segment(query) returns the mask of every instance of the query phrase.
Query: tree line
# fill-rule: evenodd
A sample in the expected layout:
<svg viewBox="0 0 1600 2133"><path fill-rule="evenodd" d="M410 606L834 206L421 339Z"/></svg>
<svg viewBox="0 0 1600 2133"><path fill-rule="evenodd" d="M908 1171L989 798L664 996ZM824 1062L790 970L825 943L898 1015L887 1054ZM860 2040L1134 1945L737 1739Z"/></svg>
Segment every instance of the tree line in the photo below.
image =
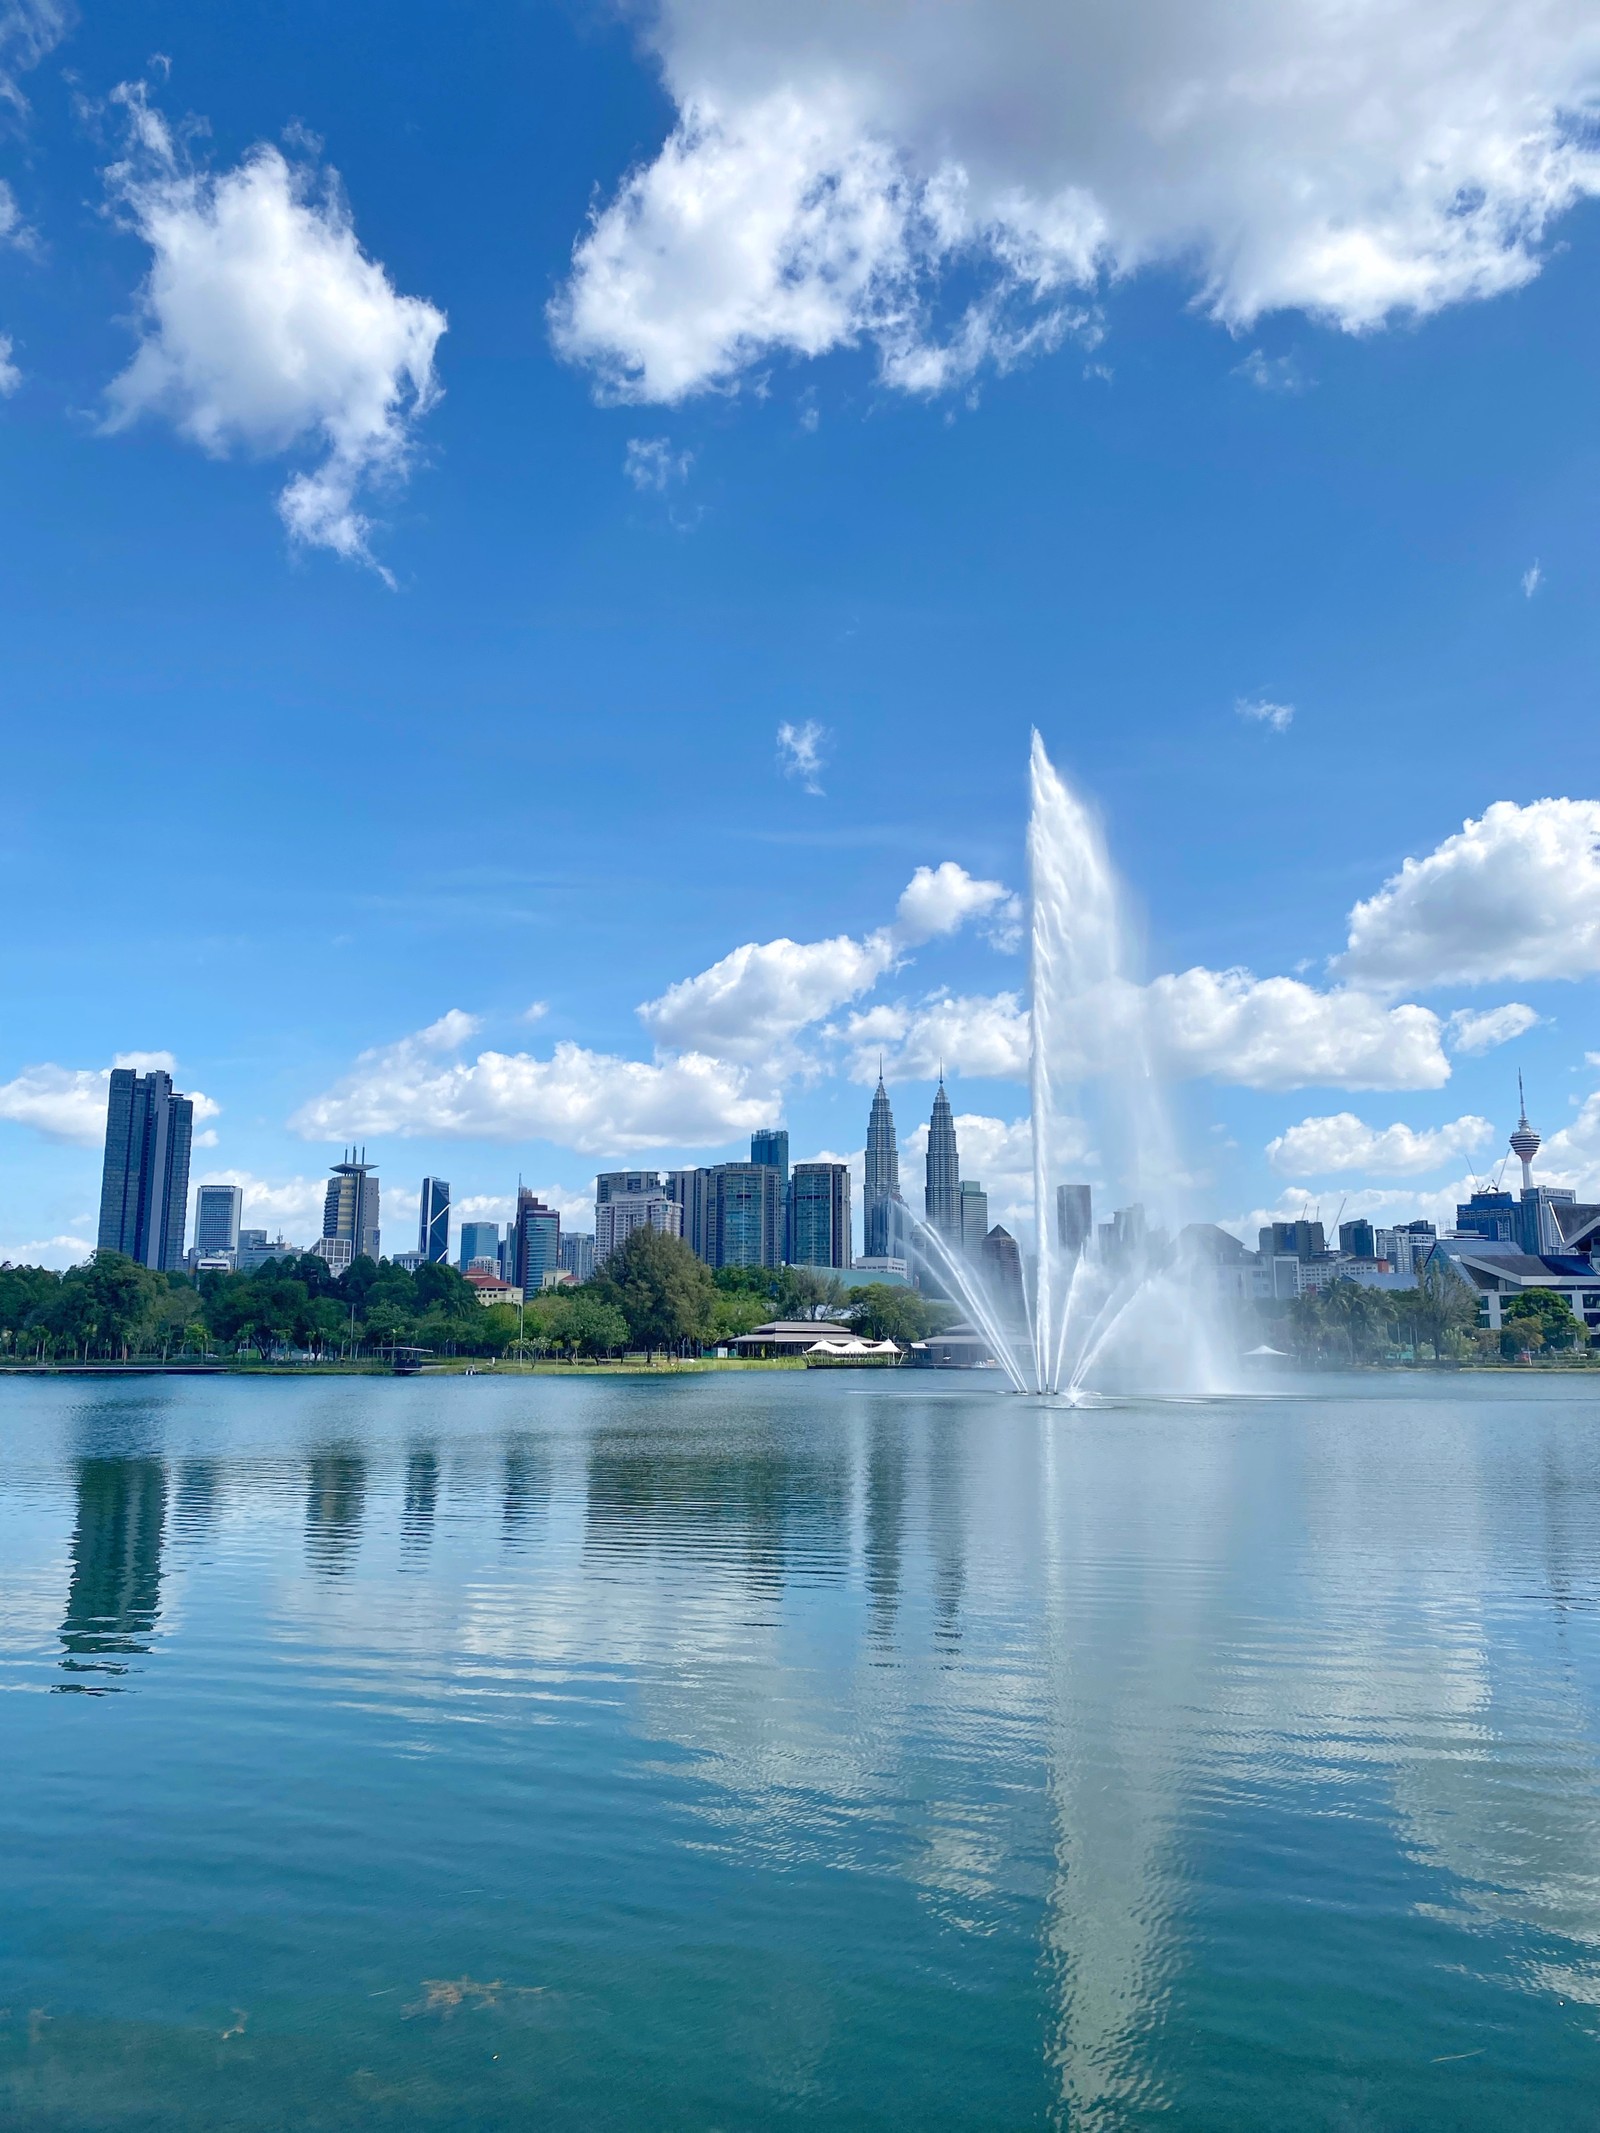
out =
<svg viewBox="0 0 1600 2133"><path fill-rule="evenodd" d="M427 1262L414 1270L361 1256L337 1276L316 1253L290 1253L251 1272L158 1273L111 1251L63 1273L36 1267L0 1267L0 1354L16 1360L121 1360L209 1356L270 1358L290 1354L316 1359L378 1357L412 1346L440 1356L495 1357L511 1354L598 1358L639 1351L694 1355L729 1342L773 1317L809 1318L826 1309L871 1338L919 1339L938 1327L945 1314L915 1293L879 1284L847 1289L839 1274L814 1268L709 1268L680 1240L641 1229L588 1282L537 1293L522 1308L481 1305L476 1289L451 1265Z"/></svg>
<svg viewBox="0 0 1600 2133"><path fill-rule="evenodd" d="M1302 1295L1285 1305L1260 1307L1269 1326L1283 1333L1299 1361L1353 1364L1387 1361L1400 1352L1419 1360L1427 1350L1436 1361L1507 1360L1582 1349L1587 1331L1559 1292L1535 1288L1501 1297L1502 1327L1497 1331L1480 1324L1477 1296L1454 1277L1436 1276L1409 1290L1374 1290L1345 1281Z"/></svg>

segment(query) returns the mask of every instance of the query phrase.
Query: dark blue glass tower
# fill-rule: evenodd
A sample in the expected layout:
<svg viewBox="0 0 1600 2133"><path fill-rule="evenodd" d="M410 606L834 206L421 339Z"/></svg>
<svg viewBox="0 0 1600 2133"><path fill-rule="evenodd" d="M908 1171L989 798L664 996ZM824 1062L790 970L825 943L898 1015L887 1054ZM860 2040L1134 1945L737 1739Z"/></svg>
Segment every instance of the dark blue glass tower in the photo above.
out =
<svg viewBox="0 0 1600 2133"><path fill-rule="evenodd" d="M183 1258L193 1120L193 1101L175 1092L169 1074L157 1069L142 1075L131 1069L114 1069L110 1077L102 1189L97 1248L118 1252L160 1271L176 1270Z"/></svg>

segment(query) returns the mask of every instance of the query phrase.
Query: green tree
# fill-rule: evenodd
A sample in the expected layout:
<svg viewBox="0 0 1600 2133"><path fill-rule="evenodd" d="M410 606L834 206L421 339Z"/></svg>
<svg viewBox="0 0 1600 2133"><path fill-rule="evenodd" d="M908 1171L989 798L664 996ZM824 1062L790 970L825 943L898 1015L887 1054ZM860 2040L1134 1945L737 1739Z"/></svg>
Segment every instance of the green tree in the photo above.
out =
<svg viewBox="0 0 1600 2133"><path fill-rule="evenodd" d="M1501 1305L1501 1352L1511 1357L1525 1349L1535 1353L1544 1348L1564 1350L1583 1342L1584 1328L1560 1293L1544 1288L1532 1288L1503 1298Z"/></svg>
<svg viewBox="0 0 1600 2133"><path fill-rule="evenodd" d="M949 1321L949 1309L920 1296L917 1292L885 1284L871 1284L851 1291L846 1320L853 1330L864 1338L874 1340L891 1339L906 1345L925 1339Z"/></svg>
<svg viewBox="0 0 1600 2133"><path fill-rule="evenodd" d="M713 1301L710 1338L720 1345L735 1340L774 1316L769 1298L753 1294L730 1294L718 1293Z"/></svg>
<svg viewBox="0 0 1600 2133"><path fill-rule="evenodd" d="M717 1288L709 1269L683 1241L648 1228L636 1229L607 1261L603 1276L591 1285L596 1296L622 1313L631 1341L648 1350L663 1349L680 1352L711 1338Z"/></svg>

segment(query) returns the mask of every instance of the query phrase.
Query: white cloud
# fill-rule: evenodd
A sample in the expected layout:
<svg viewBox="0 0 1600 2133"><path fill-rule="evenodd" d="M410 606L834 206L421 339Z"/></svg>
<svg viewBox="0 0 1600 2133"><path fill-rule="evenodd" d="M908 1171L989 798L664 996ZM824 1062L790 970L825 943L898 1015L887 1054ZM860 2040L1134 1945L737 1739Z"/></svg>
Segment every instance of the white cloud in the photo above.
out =
<svg viewBox="0 0 1600 2133"><path fill-rule="evenodd" d="M1293 395L1305 391L1308 384L1294 357L1287 354L1270 359L1260 348L1253 349L1234 369L1234 374L1244 378L1258 389L1272 394Z"/></svg>
<svg viewBox="0 0 1600 2133"><path fill-rule="evenodd" d="M16 1243L0 1243L0 1262L18 1266L43 1267L61 1271L87 1260L95 1249L94 1240L70 1235L59 1235L47 1239Z"/></svg>
<svg viewBox="0 0 1600 2133"><path fill-rule="evenodd" d="M865 1086L876 1082L880 1052L891 1078L932 1078L942 1067L954 1076L1022 1081L1028 1076L1029 1022L1018 994L1006 991L994 996L960 996L940 991L911 1006L877 1005L851 1017L840 1033L852 1051L851 1078Z"/></svg>
<svg viewBox="0 0 1600 2133"><path fill-rule="evenodd" d="M1273 1167L1284 1174L1326 1176L1351 1173L1382 1177L1409 1176L1440 1168L1494 1139L1495 1130L1490 1120L1469 1114L1437 1128L1415 1130L1401 1123L1384 1128L1370 1127L1350 1112L1307 1118L1267 1144L1266 1154Z"/></svg>
<svg viewBox="0 0 1600 2133"><path fill-rule="evenodd" d="M300 1109L289 1123L303 1138L338 1141L365 1136L478 1138L500 1142L539 1138L585 1153L606 1156L659 1147L717 1146L771 1121L775 1102L771 1089L751 1090L744 1069L694 1052L648 1064L595 1053L570 1042L559 1043L549 1059L484 1050L471 1062L441 1058L434 1024L430 1030L361 1055L350 1075Z"/></svg>
<svg viewBox="0 0 1600 2133"><path fill-rule="evenodd" d="M1414 1005L1392 1007L1361 992L1321 991L1292 978L1257 979L1245 970L1213 971L1198 967L1082 1003L1073 1023L1080 1051L1058 1065L1063 1080L1116 1072L1117 1057L1104 1048L1142 1012L1153 1057L1166 1072L1268 1089L1320 1086L1420 1090L1444 1085L1450 1074L1437 1015ZM875 1079L878 1045L883 1045L897 1073L927 1076L942 1058L954 1073L1020 1080L1028 1074L1029 1028L1020 996L1004 991L992 997L931 996L914 1006L874 1006L851 1018L841 1033L853 1051L853 1079Z"/></svg>
<svg viewBox="0 0 1600 2133"><path fill-rule="evenodd" d="M292 539L370 563L370 522L357 500L372 484L397 483L409 469L414 423L438 395L433 356L447 321L426 301L397 294L383 268L362 252L335 175L262 144L220 176L188 168L164 123L135 84L117 92L130 116L130 154L107 174L113 193L155 256L139 304L140 344L132 363L110 387L107 430L118 430L144 414L159 414L214 457L236 448L264 455L311 443L325 454L318 465L294 475L279 497L280 512Z"/></svg>
<svg viewBox="0 0 1600 2133"><path fill-rule="evenodd" d="M0 334L0 397L8 397L18 389L22 382L22 372L12 359L13 343L9 335Z"/></svg>
<svg viewBox="0 0 1600 2133"><path fill-rule="evenodd" d="M774 1063L775 1071L794 1064L790 1048L801 1030L873 985L894 963L896 946L886 931L858 940L848 935L806 944L783 938L764 943L745 943L696 976L675 983L659 998L642 1004L637 1011L654 1039L663 1046L709 1052L724 1059Z"/></svg>
<svg viewBox="0 0 1600 2133"><path fill-rule="evenodd" d="M95 1070L73 1069L45 1063L24 1068L12 1081L0 1085L0 1119L27 1126L49 1141L96 1148L104 1144L110 1067ZM116 1054L113 1065L147 1072L157 1068L174 1073L176 1065L170 1052ZM197 1125L219 1115L220 1106L199 1092L184 1091L192 1101Z"/></svg>
<svg viewBox="0 0 1600 2133"><path fill-rule="evenodd" d="M25 114L28 105L16 77L37 65L62 40L72 25L74 11L62 0L0 0L0 103L11 105L14 114Z"/></svg>
<svg viewBox="0 0 1600 2133"><path fill-rule="evenodd" d="M1541 1182L1563 1185L1573 1189L1581 1201L1600 1202L1600 1090L1588 1096L1570 1125L1547 1137L1537 1160L1537 1176ZM1600 1065L1600 1056L1589 1055L1589 1064Z"/></svg>
<svg viewBox="0 0 1600 2133"><path fill-rule="evenodd" d="M793 1046L801 1031L864 993L896 965L905 951L957 931L972 917L986 917L1002 942L1017 922L1018 906L1004 884L975 880L953 861L919 868L901 895L893 924L858 938L846 935L806 944L786 938L742 945L705 970L676 984L637 1010L656 1043L675 1049L704 1051L724 1059L763 1064L772 1075L790 1072L802 1063Z"/></svg>
<svg viewBox="0 0 1600 2133"><path fill-rule="evenodd" d="M1333 965L1348 980L1385 988L1576 978L1600 972L1600 801L1545 798L1524 806L1498 801L1422 859L1410 859L1373 897L1357 904L1350 914L1347 950Z"/></svg>
<svg viewBox="0 0 1600 2133"><path fill-rule="evenodd" d="M1512 1002L1491 1010L1456 1010L1449 1018L1447 1027L1451 1049L1471 1055L1480 1054L1516 1038L1537 1025L1541 1019L1534 1009L1523 1003Z"/></svg>
<svg viewBox="0 0 1600 2133"><path fill-rule="evenodd" d="M954 861L946 861L936 868L919 866L898 902L894 931L899 941L910 947L956 931L973 918L988 918L990 935L997 945L1009 949L1017 946L1023 917L1022 901L997 881L975 879Z"/></svg>
<svg viewBox="0 0 1600 2133"><path fill-rule="evenodd" d="M785 776L800 778L806 792L814 796L823 796L820 774L824 764L824 749L830 737L827 729L814 720L807 720L798 725L785 721L777 728L778 759Z"/></svg>
<svg viewBox="0 0 1600 2133"><path fill-rule="evenodd" d="M1390 1007L1364 993L1344 990L1321 991L1290 977L1258 979L1245 970L1215 971L1199 967L1155 979L1146 992L1153 1046L1174 1071L1264 1089L1322 1086L1381 1089L1439 1088L1449 1079L1450 1069L1441 1047L1439 1017L1415 1004Z"/></svg>
<svg viewBox="0 0 1600 2133"><path fill-rule="evenodd" d="M1542 565L1536 560L1523 574L1520 582L1525 598L1531 599L1539 588L1543 580Z"/></svg>
<svg viewBox="0 0 1600 2133"><path fill-rule="evenodd" d="M1499 293L1534 277L1550 223L1600 186L1600 151L1577 115L1593 108L1600 30L1586 0L1397 0L1387 8L1329 9L1312 0L1134 0L1117 10L1063 10L1055 0L929 11L873 0L663 0L651 32L677 118L656 159L630 172L578 241L571 280L551 311L556 344L618 395L665 402L729 383L777 351L808 357L866 340L891 384L926 392L1060 341L1106 280L1164 261L1191 277L1210 315L1237 329L1272 309L1297 308L1353 331ZM937 318L940 293L957 275L972 292L953 321Z"/></svg>
<svg viewBox="0 0 1600 2133"><path fill-rule="evenodd" d="M983 1114L965 1112L954 1115L961 1177L981 1183L988 1195L990 1224L1031 1224L1033 1216L1033 1147L1031 1121L1025 1117L1009 1121ZM929 1126L922 1121L907 1133L901 1143L902 1193L914 1210L921 1208ZM1082 1164L1089 1155L1089 1141L1082 1121L1069 1117L1057 1118L1053 1145L1058 1164Z"/></svg>
<svg viewBox="0 0 1600 2133"><path fill-rule="evenodd" d="M1235 709L1239 717L1265 724L1271 731L1281 733L1287 731L1294 717L1294 706L1261 699L1241 699L1236 700Z"/></svg>
<svg viewBox="0 0 1600 2133"><path fill-rule="evenodd" d="M275 1181L264 1179L244 1169L211 1169L192 1179L192 1188L204 1184L236 1185L242 1189L241 1227L266 1229L273 1241L281 1234L291 1243L306 1244L320 1235L328 1178L299 1176ZM388 1202L387 1188L381 1201Z"/></svg>
<svg viewBox="0 0 1600 2133"><path fill-rule="evenodd" d="M667 437L631 439L627 442L624 465L625 475L640 492L663 494L675 483L686 479L693 462L693 453L686 450L675 454Z"/></svg>

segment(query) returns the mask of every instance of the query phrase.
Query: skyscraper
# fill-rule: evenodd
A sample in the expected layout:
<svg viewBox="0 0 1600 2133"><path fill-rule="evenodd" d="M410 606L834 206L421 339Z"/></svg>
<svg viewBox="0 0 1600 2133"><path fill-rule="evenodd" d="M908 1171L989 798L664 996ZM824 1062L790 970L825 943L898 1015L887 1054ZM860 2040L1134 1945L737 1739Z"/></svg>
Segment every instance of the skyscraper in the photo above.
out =
<svg viewBox="0 0 1600 2133"><path fill-rule="evenodd" d="M1059 1245L1063 1252L1072 1257L1080 1256L1093 1235L1092 1192L1088 1183L1066 1183L1057 1187L1057 1235Z"/></svg>
<svg viewBox="0 0 1600 2133"><path fill-rule="evenodd" d="M111 1072L97 1248L118 1252L159 1271L177 1269L183 1257L193 1119L192 1101L174 1091L170 1075L158 1069L142 1075L126 1067Z"/></svg>
<svg viewBox="0 0 1600 2133"><path fill-rule="evenodd" d="M448 1181L428 1176L422 1180L419 1222L418 1253L425 1262L443 1263L448 1260L450 1188Z"/></svg>
<svg viewBox="0 0 1600 2133"><path fill-rule="evenodd" d="M463 1273L478 1259L496 1261L499 1255L500 1233L498 1224L480 1221L464 1222L460 1225L458 1263Z"/></svg>
<svg viewBox="0 0 1600 2133"><path fill-rule="evenodd" d="M851 1263L851 1199L849 1170L845 1164L825 1162L797 1163L792 1174L790 1194L790 1256L792 1264L817 1267L848 1268Z"/></svg>
<svg viewBox="0 0 1600 2133"><path fill-rule="evenodd" d="M864 1254L870 1258L889 1257L896 1251L890 1237L894 1226L891 1210L900 1196L898 1154L893 1116L881 1072L869 1115L864 1168Z"/></svg>
<svg viewBox="0 0 1600 2133"><path fill-rule="evenodd" d="M791 1186L788 1130L775 1128L756 1131L751 1138L751 1163L776 1168L781 1176L782 1221L781 1256L785 1261L791 1256Z"/></svg>
<svg viewBox="0 0 1600 2133"><path fill-rule="evenodd" d="M560 1269L560 1216L527 1188L519 1187L514 1219L507 1237L509 1262L506 1278L528 1296L551 1283Z"/></svg>
<svg viewBox="0 0 1600 2133"><path fill-rule="evenodd" d="M979 1181L961 1180L959 1184L959 1233L962 1250L970 1258L978 1258L988 1231L988 1197Z"/></svg>
<svg viewBox="0 0 1600 2133"><path fill-rule="evenodd" d="M941 1075L931 1113L926 1159L925 1211L927 1223L949 1242L959 1245L961 1232L959 1157L953 1117Z"/></svg>
<svg viewBox="0 0 1600 2133"><path fill-rule="evenodd" d="M592 1242L592 1267L602 1266L636 1229L647 1228L672 1236L682 1236L683 1209L680 1203L662 1188L655 1172L648 1174L655 1182L639 1192L614 1192L596 1202L594 1236Z"/></svg>
<svg viewBox="0 0 1600 2133"><path fill-rule="evenodd" d="M326 1192L322 1235L325 1243L348 1244L351 1258L365 1256L375 1261L380 1257L380 1190L375 1168L366 1161L364 1148L358 1160L354 1150L346 1150L343 1162L333 1167ZM344 1254L324 1253L333 1266Z"/></svg>
<svg viewBox="0 0 1600 2133"><path fill-rule="evenodd" d="M595 1237L591 1234L563 1230L560 1242L560 1261L562 1269L580 1283L589 1281L594 1275L596 1263Z"/></svg>
<svg viewBox="0 0 1600 2133"><path fill-rule="evenodd" d="M783 1204L779 1174L772 1165L730 1163L713 1166L708 1175L708 1259L713 1266L777 1267L783 1262Z"/></svg>
<svg viewBox="0 0 1600 2133"><path fill-rule="evenodd" d="M242 1188L236 1185L200 1185L196 1191L194 1251L197 1256L223 1254L236 1255L239 1247L242 1209Z"/></svg>

